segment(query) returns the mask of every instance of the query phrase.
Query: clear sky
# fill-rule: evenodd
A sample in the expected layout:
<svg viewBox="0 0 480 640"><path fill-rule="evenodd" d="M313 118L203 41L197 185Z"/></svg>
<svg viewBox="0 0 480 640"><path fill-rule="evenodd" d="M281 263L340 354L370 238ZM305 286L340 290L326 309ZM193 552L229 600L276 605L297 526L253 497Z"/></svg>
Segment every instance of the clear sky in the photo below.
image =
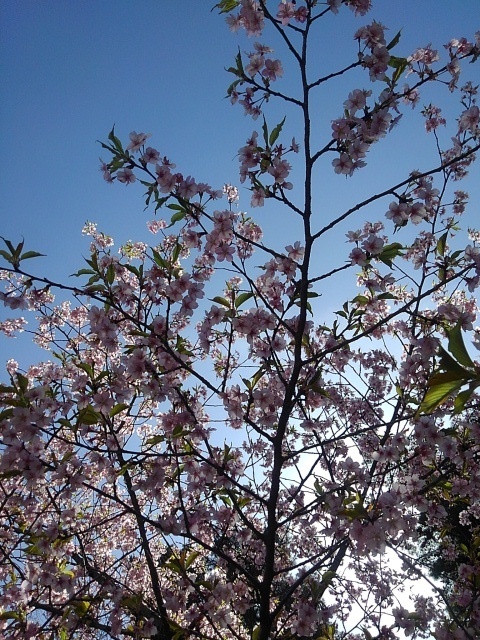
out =
<svg viewBox="0 0 480 640"><path fill-rule="evenodd" d="M104 155L96 140L105 139L114 122L119 136L126 141L131 130L152 132L151 144L174 161L181 172L220 188L224 182L238 183L236 152L259 123L244 117L241 107L231 107L224 94L231 79L224 69L231 64L239 46L250 52L254 41L229 33L222 16L210 11L215 0L63 0L2 0L0 7L1 36L0 45L2 99L0 103L1 146L4 156L0 173L0 234L18 242L24 236L27 248L49 255L29 263L37 273L61 280L82 266L82 256L88 253L88 241L80 235L85 220L95 221L120 242L147 238L145 223L154 213L144 212L141 185L107 185L100 176L98 157ZM398 55L408 55L413 49L431 42L439 48L452 37L472 37L480 27L479 0L376 0L372 14L358 19L346 9L328 19L326 30L319 30L318 49L311 56L323 71L330 71L342 61L353 61L357 47L352 37L355 30L375 18L389 27L391 37L403 27ZM418 113L385 142L375 146L368 159L369 168L347 181L327 167L317 186L320 215L339 213L362 197L387 186L392 176L404 177L407 170L426 167L432 150L427 137L420 137L422 122ZM316 118L320 142L324 142L332 119L341 115L343 99L359 84L352 78L319 96ZM295 239L293 228L272 210L252 211L266 231L266 240L280 247ZM461 187L471 191L478 221L470 216L469 226L480 225L479 189L472 180ZM465 69L465 77L480 83L480 64ZM302 136L290 114L286 126L293 135ZM250 195L244 192L240 204L242 210L249 210ZM272 126L283 117L282 104L271 118ZM389 203L372 213L371 218L381 218ZM287 72L281 86L288 93L290 78ZM333 247L325 247L326 259ZM360 215L358 227L368 214ZM267 35L262 41L272 43Z"/></svg>

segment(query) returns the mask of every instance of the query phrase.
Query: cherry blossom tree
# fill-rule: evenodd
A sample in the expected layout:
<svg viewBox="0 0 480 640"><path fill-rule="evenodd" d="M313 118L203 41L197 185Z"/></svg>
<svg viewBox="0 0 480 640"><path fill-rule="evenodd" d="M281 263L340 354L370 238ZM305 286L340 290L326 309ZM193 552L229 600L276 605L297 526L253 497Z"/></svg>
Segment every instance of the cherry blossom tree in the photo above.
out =
<svg viewBox="0 0 480 640"><path fill-rule="evenodd" d="M157 214L149 224L153 243L130 242L115 250L113 239L88 222L83 232L91 238L91 253L73 285L32 274L24 263L40 254L4 239L1 298L8 309L31 314L30 331L49 357L23 371L12 358L0 388L1 432L0 627L3 638L74 639L297 639L338 640L425 638L467 640L480 635L480 425L478 420L480 365L471 354L480 345L475 294L480 280L480 232L461 233L458 220L466 214L468 195L456 184L468 174L480 145L477 87L461 77L461 68L480 55L480 36L448 42L442 56L430 46L401 57L399 34L388 40L385 26L369 18L370 0L291 1L221 0L215 8L225 14L229 28L253 36L251 51L237 53L227 96L253 118L255 130L239 151L240 181L250 191L249 212L240 211L236 186L213 187L181 172L150 143L150 134L132 132L126 146L113 129L102 146L107 157L101 167L106 181L146 190L146 205ZM429 94L458 98L458 116L448 121L434 103L418 109L437 160L430 167L414 168L381 191L339 213L320 216L314 186L319 175L358 176L373 149L420 100L428 85ZM358 55L346 66L313 77L307 58L327 18L350 11L358 17ZM313 100L338 78L362 78L345 96L326 139L313 135ZM274 203L283 224L301 224L302 233L285 248L273 248L249 213L251 208ZM340 305L327 324L318 319L317 304L326 284L339 278L361 288ZM332 263L322 263L320 246L345 222L352 226ZM269 108L276 102L295 114L296 138L286 137L286 121L269 122ZM14 313L0 324L8 338L23 330L27 320ZM286 73L297 73L301 90L289 96L281 88ZM266 42L274 36L284 49L274 52Z"/></svg>

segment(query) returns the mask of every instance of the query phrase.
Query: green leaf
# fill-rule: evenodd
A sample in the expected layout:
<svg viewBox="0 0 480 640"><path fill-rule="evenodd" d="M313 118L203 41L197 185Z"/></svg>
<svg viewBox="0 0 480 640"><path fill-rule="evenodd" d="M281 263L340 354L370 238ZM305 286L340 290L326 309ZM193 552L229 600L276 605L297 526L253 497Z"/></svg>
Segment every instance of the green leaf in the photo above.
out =
<svg viewBox="0 0 480 640"><path fill-rule="evenodd" d="M233 92L241 81L239 80L235 80L235 81L231 83L227 90L227 97L230 97ZM227 71L236 71L231 68Z"/></svg>
<svg viewBox="0 0 480 640"><path fill-rule="evenodd" d="M454 414L459 414L464 408L466 403L471 397L475 388L469 388L465 390L460 392L456 397L454 401Z"/></svg>
<svg viewBox="0 0 480 640"><path fill-rule="evenodd" d="M250 382L250 389L252 389L256 386L258 382L263 376L265 372L265 370L262 366L254 375L251 379Z"/></svg>
<svg viewBox="0 0 480 640"><path fill-rule="evenodd" d="M462 369L463 370L458 370L436 373L432 376L428 382L428 387L431 387L441 383L453 381L460 381L464 384L472 380L475 376L472 372Z"/></svg>
<svg viewBox="0 0 480 640"><path fill-rule="evenodd" d="M141 278L142 276L141 270L134 266L135 265L125 264L124 267L126 269L132 273L138 278Z"/></svg>
<svg viewBox="0 0 480 640"><path fill-rule="evenodd" d="M470 373L468 370L463 368L443 347L439 347L440 358L440 362L439 367L443 370L450 373L456 372L458 375L458 379L466 379Z"/></svg>
<svg viewBox="0 0 480 640"><path fill-rule="evenodd" d="M404 58L402 66L400 66L397 68L392 76L392 80L393 84L396 84L404 72L408 65L408 61Z"/></svg>
<svg viewBox="0 0 480 640"><path fill-rule="evenodd" d="M330 584L332 581L336 576L336 572L334 571L326 571L322 576L322 582L325 584Z"/></svg>
<svg viewBox="0 0 480 640"><path fill-rule="evenodd" d="M156 213L158 209L162 207L165 202L169 199L170 195L164 197L160 197L159 198L158 193L155 193L155 202L156 200L155 213Z"/></svg>
<svg viewBox="0 0 480 640"><path fill-rule="evenodd" d="M175 438L179 438L183 436L188 434L188 433L187 429L186 431L183 425L178 425L173 429L172 433L172 437Z"/></svg>
<svg viewBox="0 0 480 640"><path fill-rule="evenodd" d="M124 403L119 403L112 408L109 413L110 417L113 417L117 415L126 409L128 409L128 405Z"/></svg>
<svg viewBox="0 0 480 640"><path fill-rule="evenodd" d="M101 147L107 150L111 153L115 153L116 150L112 146L107 144L100 141L96 141L101 145Z"/></svg>
<svg viewBox="0 0 480 640"><path fill-rule="evenodd" d="M124 154L124 151L120 140L115 135L114 130L114 126L113 126L111 131L108 135L108 139L113 143L115 147L120 153Z"/></svg>
<svg viewBox="0 0 480 640"><path fill-rule="evenodd" d="M13 256L5 251L4 250L0 250L0 256L1 256L10 263L14 262L13 261Z"/></svg>
<svg viewBox="0 0 480 640"><path fill-rule="evenodd" d="M272 146L276 141L277 140L282 129L286 119L286 117L283 118L283 119L272 131L269 138L269 145Z"/></svg>
<svg viewBox="0 0 480 640"><path fill-rule="evenodd" d="M94 272L98 272L98 258L96 253L93 253L91 256L91 260L86 259L87 264L89 264L94 271Z"/></svg>
<svg viewBox="0 0 480 640"><path fill-rule="evenodd" d="M394 73L392 75L392 83L395 85L407 67L408 65L408 61L406 58L391 56L388 63L389 66L395 69Z"/></svg>
<svg viewBox="0 0 480 640"><path fill-rule="evenodd" d="M463 380L455 379L446 379L443 383L439 377L446 374L440 374L431 379L430 384L436 378L435 382L427 391L422 401L416 415L423 414L427 414L431 413L447 400L452 394L463 386L464 382Z"/></svg>
<svg viewBox="0 0 480 640"><path fill-rule="evenodd" d="M106 290L105 285L91 285L89 280L89 282L87 286L88 293L99 292L103 292ZM98 278L94 279L96 280L91 279L91 283L99 279Z"/></svg>
<svg viewBox="0 0 480 640"><path fill-rule="evenodd" d="M225 69L228 73L231 73L237 76L239 76L240 75L236 67L230 67ZM235 82L240 82L239 80Z"/></svg>
<svg viewBox="0 0 480 640"><path fill-rule="evenodd" d="M82 275L94 275L95 273L93 270L89 269L81 269L75 273L69 274L73 277L78 277Z"/></svg>
<svg viewBox="0 0 480 640"><path fill-rule="evenodd" d="M438 255L443 257L445 253L447 239L448 237L448 232L446 232L438 239L436 248Z"/></svg>
<svg viewBox="0 0 480 640"><path fill-rule="evenodd" d="M458 250L454 252L453 252L450 257L450 264L451 264L456 261L456 260L459 256L464 254L464 252L459 250Z"/></svg>
<svg viewBox="0 0 480 640"><path fill-rule="evenodd" d="M182 573L183 567L183 565L179 559L175 557L172 557L165 566L176 573Z"/></svg>
<svg viewBox="0 0 480 640"><path fill-rule="evenodd" d="M185 563L185 569L188 569L195 560L199 555L199 553L198 551L194 551L186 558Z"/></svg>
<svg viewBox="0 0 480 640"><path fill-rule="evenodd" d="M73 426L69 420L65 418L59 418L57 421L57 423L67 428L72 429L73 427Z"/></svg>
<svg viewBox="0 0 480 640"><path fill-rule="evenodd" d="M220 13L228 13L232 11L240 4L240 0L221 0L220 2L215 5L212 9L218 8Z"/></svg>
<svg viewBox="0 0 480 640"><path fill-rule="evenodd" d="M129 470L130 470L131 466L128 462L124 464L123 464L117 472L117 476L120 477L124 476Z"/></svg>
<svg viewBox="0 0 480 640"><path fill-rule="evenodd" d="M392 299L399 299L394 294L390 293L383 293L377 296L378 301L379 300Z"/></svg>
<svg viewBox="0 0 480 640"><path fill-rule="evenodd" d="M448 349L457 360L463 365L472 368L476 367L468 353L464 343L461 331L461 322L459 321L453 329L447 330L448 342Z"/></svg>
<svg viewBox="0 0 480 640"><path fill-rule="evenodd" d="M78 617L80 618L84 617L87 613L91 606L91 601L89 601L88 596L79 600L74 600L72 604L74 610Z"/></svg>
<svg viewBox="0 0 480 640"><path fill-rule="evenodd" d="M268 146L269 142L268 143L269 137L268 130L266 122L265 117L263 119L263 123L262 128L265 145Z"/></svg>
<svg viewBox="0 0 480 640"><path fill-rule="evenodd" d="M390 42L387 46L387 50L389 50L389 51L397 45L400 40L402 28L398 32Z"/></svg>
<svg viewBox="0 0 480 640"><path fill-rule="evenodd" d="M26 553L30 555L42 555L45 553L41 551L40 550L37 544L30 544L25 550Z"/></svg>
<svg viewBox="0 0 480 640"><path fill-rule="evenodd" d="M235 59L235 60L237 64L237 68L240 76L243 77L245 74L243 66L243 64L240 49L239 49L238 53Z"/></svg>
<svg viewBox="0 0 480 640"><path fill-rule="evenodd" d="M225 298L220 296L216 296L216 297L212 299L212 302L215 302L229 309L230 307L231 309L231 302Z"/></svg>
<svg viewBox="0 0 480 640"><path fill-rule="evenodd" d="M15 620L20 619L20 614L16 612L12 611L5 611L0 614L0 620L17 619Z"/></svg>
<svg viewBox="0 0 480 640"><path fill-rule="evenodd" d="M80 424L91 425L98 424L101 419L101 414L95 411L93 407L90 405L80 411L77 418L77 423Z"/></svg>
<svg viewBox="0 0 480 640"><path fill-rule="evenodd" d="M92 366L88 363L84 362L78 362L77 366L81 369L86 372L91 379L93 379L94 375L94 370Z"/></svg>
<svg viewBox="0 0 480 640"><path fill-rule="evenodd" d="M357 303L363 305L367 305L370 300L369 298L363 295L358 295L350 302L355 303Z"/></svg>
<svg viewBox="0 0 480 640"><path fill-rule="evenodd" d="M145 441L145 445L148 446L154 446L164 441L165 439L163 435L156 435L149 438Z"/></svg>
<svg viewBox="0 0 480 640"><path fill-rule="evenodd" d="M389 66L395 69L397 69L403 66L403 64L406 60L405 58L394 56L390 56L389 60L388 65Z"/></svg>
<svg viewBox="0 0 480 640"><path fill-rule="evenodd" d="M95 283L100 281L100 276L96 274L93 274L89 279L86 286L89 287L90 287ZM103 285L99 285L99 286L103 288Z"/></svg>
<svg viewBox="0 0 480 640"><path fill-rule="evenodd" d="M25 376L19 373L16 374L17 382L19 388L23 393L27 390L28 386L28 378Z"/></svg>
<svg viewBox="0 0 480 640"><path fill-rule="evenodd" d="M105 278L107 283L111 285L112 285L115 279L115 268L113 264L110 264L107 269L106 271Z"/></svg>
<svg viewBox="0 0 480 640"><path fill-rule="evenodd" d="M12 257L15 253L15 249L10 241L2 236L0 236L0 237L6 245L7 247L10 250Z"/></svg>
<svg viewBox="0 0 480 640"><path fill-rule="evenodd" d="M27 251L20 256L20 260L31 259L29 258L39 257L43 257L46 255L35 251Z"/></svg>
<svg viewBox="0 0 480 640"><path fill-rule="evenodd" d="M186 210L181 210L183 211L179 211L172 216L171 218L170 225L166 228L169 228L175 224L177 222L184 219L186 215Z"/></svg>
<svg viewBox="0 0 480 640"><path fill-rule="evenodd" d="M181 245L177 240L177 242L172 254L172 261L173 263L177 262L178 258L183 247L182 243Z"/></svg>
<svg viewBox="0 0 480 640"><path fill-rule="evenodd" d="M402 256L403 245L399 243L395 242L384 246L381 253L375 256L375 258L383 262L388 266L392 267L392 260L398 256Z"/></svg>
<svg viewBox="0 0 480 640"><path fill-rule="evenodd" d="M245 292L243 293L238 295L235 300L235 307L238 308L245 302L249 299L253 297L253 293L249 292Z"/></svg>
<svg viewBox="0 0 480 640"><path fill-rule="evenodd" d="M22 240L17 246L15 249L14 256L18 261L20 258L20 256L24 246L24 241Z"/></svg>
<svg viewBox="0 0 480 640"><path fill-rule="evenodd" d="M160 267L164 269L168 269L168 264L162 256L154 249L152 249L152 253L154 262Z"/></svg>
<svg viewBox="0 0 480 640"><path fill-rule="evenodd" d="M59 636L59 640L68 640L68 633L66 629L62 627L63 628L60 628L58 632Z"/></svg>

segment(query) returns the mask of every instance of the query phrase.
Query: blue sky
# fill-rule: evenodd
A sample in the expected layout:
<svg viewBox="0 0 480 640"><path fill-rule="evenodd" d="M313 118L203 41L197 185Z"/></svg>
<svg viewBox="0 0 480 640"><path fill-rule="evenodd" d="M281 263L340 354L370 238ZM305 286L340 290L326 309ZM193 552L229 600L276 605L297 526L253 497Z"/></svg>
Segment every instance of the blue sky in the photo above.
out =
<svg viewBox="0 0 480 640"><path fill-rule="evenodd" d="M145 223L154 213L144 212L141 186L106 185L98 170L98 156L105 156L96 140L105 139L113 124L123 140L131 130L152 132L151 144L177 164L177 170L220 188L224 182L238 183L237 151L254 129L262 125L244 116L241 107L232 107L224 97L231 78L223 68L230 66L239 46L244 52L252 49L254 41L231 34L220 15L210 10L215 0L140 0L134 3L123 0L3 0L0 9L3 34L0 44L0 80L4 95L0 104L0 136L4 157L0 174L1 207L0 234L18 242L24 236L26 247L48 255L29 264L36 273L60 280L83 266L81 257L88 253L88 241L80 235L85 220L92 220L119 242L147 238ZM415 48L432 42L439 48L452 37L472 37L480 27L478 0L452 2L433 0L377 0L369 17L356 18L345 8L338 17L331 16L319 32L317 50L312 52L312 60L323 71L330 71L343 61L353 61L357 47L351 35L360 26L375 19L388 26L391 38L403 27L398 55L407 55ZM347 181L326 165L316 184L319 216L335 215L413 168L425 168L432 156L432 141L422 134L423 123L418 112L384 142L376 146L368 158L369 167ZM320 142L324 142L332 119L339 116L349 91L363 84L353 78L335 84L319 97L315 120ZM295 239L295 229L287 219L278 220L279 212L268 208L252 212L265 230L265 239L279 248ZM472 193L472 210L479 210L480 194L474 180L461 186ZM321 254L326 264L338 254L338 245L330 241ZM465 77L480 83L480 65L466 67ZM288 112L286 131L301 138L293 114ZM271 126L283 118L283 106L272 106ZM285 61L286 73L280 88L295 90ZM249 210L250 195L244 192L240 204L242 210ZM373 219L382 218L388 202L369 216ZM346 228L359 227L368 215L363 214ZM276 46L275 38L265 37L261 40ZM344 243L344 236L337 235L336 243ZM470 213L469 227L477 223ZM363 86L368 84L364 73Z"/></svg>

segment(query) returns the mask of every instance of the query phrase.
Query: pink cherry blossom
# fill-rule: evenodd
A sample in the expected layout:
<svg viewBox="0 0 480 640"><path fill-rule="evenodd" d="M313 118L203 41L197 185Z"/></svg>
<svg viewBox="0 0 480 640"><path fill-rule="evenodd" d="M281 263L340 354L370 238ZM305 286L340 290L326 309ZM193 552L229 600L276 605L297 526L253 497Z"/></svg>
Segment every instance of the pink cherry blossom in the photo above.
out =
<svg viewBox="0 0 480 640"><path fill-rule="evenodd" d="M119 181L128 185L133 183L136 181L136 177L132 170L128 168L123 169L117 172L117 178Z"/></svg>
<svg viewBox="0 0 480 640"><path fill-rule="evenodd" d="M264 68L261 72L263 76L271 81L275 81L279 77L283 76L283 68L280 60L276 60L266 59Z"/></svg>
<svg viewBox="0 0 480 640"><path fill-rule="evenodd" d="M283 26L287 25L294 16L295 14L295 4L292 2L282 2L279 6L278 11L276 16L277 18Z"/></svg>
<svg viewBox="0 0 480 640"><path fill-rule="evenodd" d="M130 142L126 149L136 153L139 149L143 146L145 142L152 134L138 133L132 131L129 136L130 138Z"/></svg>
<svg viewBox="0 0 480 640"><path fill-rule="evenodd" d="M478 132L480 116L480 110L477 105L473 105L468 109L460 116L459 123L459 130L460 132L468 130L473 134L475 134Z"/></svg>

